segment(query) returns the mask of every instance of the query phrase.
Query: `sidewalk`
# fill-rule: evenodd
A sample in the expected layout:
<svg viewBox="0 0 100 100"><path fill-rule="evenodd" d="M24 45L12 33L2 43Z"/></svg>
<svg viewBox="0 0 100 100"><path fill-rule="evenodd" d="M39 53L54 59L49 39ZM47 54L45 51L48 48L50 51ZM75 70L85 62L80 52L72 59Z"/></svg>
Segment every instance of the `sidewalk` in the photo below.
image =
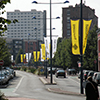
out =
<svg viewBox="0 0 100 100"><path fill-rule="evenodd" d="M85 95L84 94L80 94L76 92L72 92L72 91L66 91L66 90L62 90L58 87L55 88L55 86L53 88L52 85L56 85L57 86L57 83L53 80L52 84L51 84L51 82L50 82L50 77L46 78L45 77L39 77L40 80L41 80L41 81L44 85L49 85L50 87L47 88L47 89L49 92L53 92L53 93L65 94L65 95L81 96L84 97ZM37 100L38 99L20 98L20 97L8 97L8 100ZM51 86L50 85L51 85Z"/></svg>
<svg viewBox="0 0 100 100"><path fill-rule="evenodd" d="M34 99L24 98L17 98L19 97L15 98L11 97L7 99L10 100L36 100L38 99Z"/></svg>
<svg viewBox="0 0 100 100"><path fill-rule="evenodd" d="M54 88L50 87L52 88L47 88L48 91L56 93L69 95L78 96L85 96L85 94L81 94L74 92L62 90L59 88ZM50 77L47 78L43 77L38 78L41 80L44 85L56 85L58 84L53 80L52 84L50 82Z"/></svg>

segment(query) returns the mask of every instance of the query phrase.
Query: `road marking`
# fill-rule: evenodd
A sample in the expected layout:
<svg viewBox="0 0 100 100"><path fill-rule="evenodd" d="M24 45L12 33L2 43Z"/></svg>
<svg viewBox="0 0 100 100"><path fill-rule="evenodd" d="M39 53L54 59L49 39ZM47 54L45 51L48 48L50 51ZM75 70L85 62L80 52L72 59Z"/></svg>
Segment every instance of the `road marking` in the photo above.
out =
<svg viewBox="0 0 100 100"><path fill-rule="evenodd" d="M80 83L74 80L70 77L69 76L70 80L71 80L79 84L80 84Z"/></svg>
<svg viewBox="0 0 100 100"><path fill-rule="evenodd" d="M24 77L25 76L23 76L16 87L15 86L15 90L12 92L16 92L16 91L20 85Z"/></svg>

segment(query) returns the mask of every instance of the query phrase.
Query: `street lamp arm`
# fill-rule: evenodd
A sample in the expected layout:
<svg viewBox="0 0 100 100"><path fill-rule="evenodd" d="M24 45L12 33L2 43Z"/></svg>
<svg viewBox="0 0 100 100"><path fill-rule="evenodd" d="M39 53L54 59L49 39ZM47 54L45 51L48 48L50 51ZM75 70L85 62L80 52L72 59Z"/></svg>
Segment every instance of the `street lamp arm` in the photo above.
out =
<svg viewBox="0 0 100 100"><path fill-rule="evenodd" d="M37 18L34 16L33 15L32 19L43 19L45 18ZM60 19L59 15L58 17L54 18L51 19ZM45 19L50 19L51 18L47 18Z"/></svg>
<svg viewBox="0 0 100 100"><path fill-rule="evenodd" d="M50 4L61 4L69 3L69 1L64 1L66 2L56 2ZM37 4L49 4L51 3L43 3L35 1L31 2Z"/></svg>

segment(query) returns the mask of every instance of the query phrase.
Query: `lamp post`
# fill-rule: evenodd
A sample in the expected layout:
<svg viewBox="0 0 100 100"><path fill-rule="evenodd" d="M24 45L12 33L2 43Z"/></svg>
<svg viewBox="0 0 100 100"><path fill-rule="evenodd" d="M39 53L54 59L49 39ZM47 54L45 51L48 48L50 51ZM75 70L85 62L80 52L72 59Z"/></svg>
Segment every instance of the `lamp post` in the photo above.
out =
<svg viewBox="0 0 100 100"><path fill-rule="evenodd" d="M50 6L50 66L51 70L50 68L51 72L51 81L50 79L51 85L53 83L52 80L53 79L52 76L52 28L51 30L52 26L52 20L51 22L52 14L51 16L52 12L52 11L51 7L52 9L51 4L62 4L69 3L69 1L61 2L52 3L51 0L50 1L50 3L39 3L40 4L49 4ZM38 2L36 1L31 2L37 4L38 4Z"/></svg>
<svg viewBox="0 0 100 100"><path fill-rule="evenodd" d="M30 33L28 33L28 68L29 66L29 39Z"/></svg>
<svg viewBox="0 0 100 100"><path fill-rule="evenodd" d="M81 73L80 86L80 91L82 95L83 93L83 85L82 87L83 81L83 67L82 69L83 63L83 56L82 58L83 54L83 25L82 18L83 20L82 15L82 11L83 13L82 8L82 0L79 2L81 2L80 5L80 55L81 65L80 70L81 68Z"/></svg>
<svg viewBox="0 0 100 100"><path fill-rule="evenodd" d="M23 66L24 64L24 53L23 42L23 38L21 38L22 42L22 46L23 54Z"/></svg>
<svg viewBox="0 0 100 100"><path fill-rule="evenodd" d="M37 28L35 26L34 29L36 32L36 69L37 67Z"/></svg>

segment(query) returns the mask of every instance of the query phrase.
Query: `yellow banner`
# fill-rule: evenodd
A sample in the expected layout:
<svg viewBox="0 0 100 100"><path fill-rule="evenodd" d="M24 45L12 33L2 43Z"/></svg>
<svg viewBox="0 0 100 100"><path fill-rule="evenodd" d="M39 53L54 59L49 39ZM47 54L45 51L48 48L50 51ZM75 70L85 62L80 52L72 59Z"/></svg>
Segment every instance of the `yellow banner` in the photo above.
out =
<svg viewBox="0 0 100 100"><path fill-rule="evenodd" d="M23 54L20 54L21 60L22 63L23 61Z"/></svg>
<svg viewBox="0 0 100 100"><path fill-rule="evenodd" d="M33 51L34 60L36 63L36 51Z"/></svg>
<svg viewBox="0 0 100 100"><path fill-rule="evenodd" d="M35 63L36 62L39 60L40 55L40 51L37 51L37 61L36 60L36 51L33 51L34 59Z"/></svg>
<svg viewBox="0 0 100 100"><path fill-rule="evenodd" d="M71 29L72 43L72 53L76 55L79 55L80 53L79 40L79 20L71 20Z"/></svg>
<svg viewBox="0 0 100 100"><path fill-rule="evenodd" d="M45 46L45 44L41 44L42 54L42 59L44 59L45 61L46 57Z"/></svg>
<svg viewBox="0 0 100 100"><path fill-rule="evenodd" d="M40 51L38 51L37 54L37 62L39 60L40 56Z"/></svg>
<svg viewBox="0 0 100 100"><path fill-rule="evenodd" d="M87 41L87 39L89 31L91 24L92 20L86 21L88 20L83 20L83 55L85 52Z"/></svg>
<svg viewBox="0 0 100 100"><path fill-rule="evenodd" d="M26 63L26 54L24 54L24 57L23 62Z"/></svg>

